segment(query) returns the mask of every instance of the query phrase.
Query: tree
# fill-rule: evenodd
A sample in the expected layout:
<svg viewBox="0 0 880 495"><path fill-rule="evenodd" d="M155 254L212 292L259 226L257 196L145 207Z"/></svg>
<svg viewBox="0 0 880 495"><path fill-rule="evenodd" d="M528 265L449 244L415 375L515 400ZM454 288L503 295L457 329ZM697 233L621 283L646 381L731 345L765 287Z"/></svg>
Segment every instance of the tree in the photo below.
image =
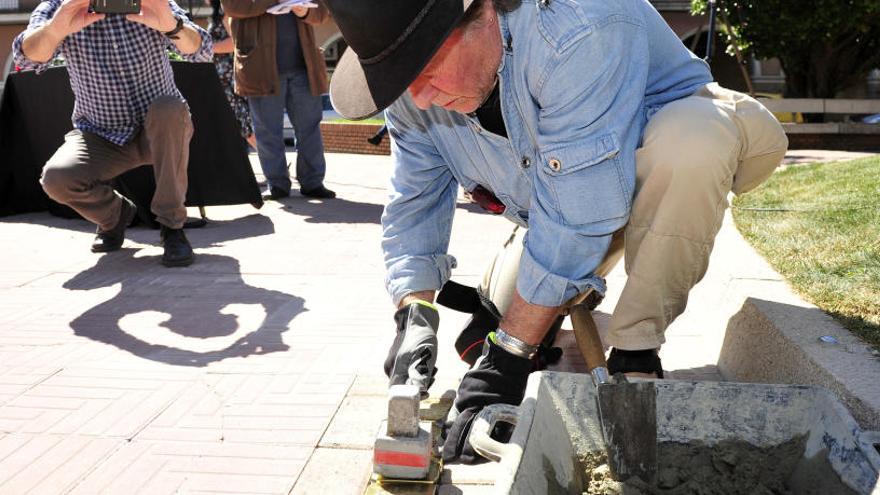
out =
<svg viewBox="0 0 880 495"><path fill-rule="evenodd" d="M728 33L729 51L736 42L741 50L760 59L778 58L786 75L786 97L833 98L840 91L864 81L869 72L880 65L880 0L718 0L719 18L729 20L732 33ZM697 14L706 13L707 0L692 0L692 13Z"/></svg>

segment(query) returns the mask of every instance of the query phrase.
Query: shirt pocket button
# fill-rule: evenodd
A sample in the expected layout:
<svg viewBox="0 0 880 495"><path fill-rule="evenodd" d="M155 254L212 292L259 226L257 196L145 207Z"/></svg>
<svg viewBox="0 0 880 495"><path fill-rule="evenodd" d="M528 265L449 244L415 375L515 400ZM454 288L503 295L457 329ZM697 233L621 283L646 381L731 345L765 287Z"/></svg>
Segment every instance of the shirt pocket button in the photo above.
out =
<svg viewBox="0 0 880 495"><path fill-rule="evenodd" d="M551 158L548 162L549 167L554 171L558 173L561 169L562 165L560 160L555 158Z"/></svg>
<svg viewBox="0 0 880 495"><path fill-rule="evenodd" d="M530 167L531 163L530 158L525 156L521 158L521 167L525 169Z"/></svg>

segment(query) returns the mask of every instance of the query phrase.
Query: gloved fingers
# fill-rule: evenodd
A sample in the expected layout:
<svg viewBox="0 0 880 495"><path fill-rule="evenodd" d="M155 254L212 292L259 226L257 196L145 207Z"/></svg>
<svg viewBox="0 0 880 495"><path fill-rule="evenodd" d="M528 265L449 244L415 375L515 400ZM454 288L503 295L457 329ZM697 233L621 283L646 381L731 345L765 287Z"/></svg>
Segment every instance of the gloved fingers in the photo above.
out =
<svg viewBox="0 0 880 495"><path fill-rule="evenodd" d="M426 396L429 388L433 384L437 369L434 365L436 361L435 352L436 348L432 348L428 346L423 346L412 355L412 360L403 379L405 383L419 386L423 396Z"/></svg>
<svg viewBox="0 0 880 495"><path fill-rule="evenodd" d="M471 407L460 412L457 416L454 421L446 430L446 434L442 452L442 458L445 463L455 462L459 462L467 464L474 464L484 459L475 452L468 441L468 437L472 426L475 419L482 407Z"/></svg>

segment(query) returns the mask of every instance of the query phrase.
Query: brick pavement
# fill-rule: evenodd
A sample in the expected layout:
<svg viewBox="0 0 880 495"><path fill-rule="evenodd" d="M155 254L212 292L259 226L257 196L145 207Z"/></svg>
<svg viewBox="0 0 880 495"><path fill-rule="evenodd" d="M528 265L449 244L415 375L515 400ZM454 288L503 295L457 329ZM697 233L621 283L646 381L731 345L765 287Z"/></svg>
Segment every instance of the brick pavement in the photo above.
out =
<svg viewBox="0 0 880 495"><path fill-rule="evenodd" d="M158 232L133 227L122 251L99 256L88 251L94 228L83 221L59 219L44 213L0 218L0 402L0 494L39 493L229 493L360 494L369 475L371 442L384 408L385 379L380 368L392 336L391 307L383 288L378 222L390 165L387 157L330 154L327 181L341 199L325 202L298 197L267 203L259 212L248 206L210 207L208 227L187 232L199 256L193 266L176 270L159 266ZM712 275L692 295L690 309L670 330L663 363L679 378L718 379L710 337L704 336L705 314L698 310L718 303L727 279ZM461 206L454 225L451 252L459 258L456 280L476 284L487 261L510 232L509 224ZM440 374L433 390L438 394L454 388L465 368L450 351L464 315L442 311ZM485 494L494 476L492 464L479 467L455 466L444 472L441 493ZM620 289L623 274L618 270L609 277L611 291L596 316L603 327ZM559 338L569 357L559 369L579 370L570 331Z"/></svg>

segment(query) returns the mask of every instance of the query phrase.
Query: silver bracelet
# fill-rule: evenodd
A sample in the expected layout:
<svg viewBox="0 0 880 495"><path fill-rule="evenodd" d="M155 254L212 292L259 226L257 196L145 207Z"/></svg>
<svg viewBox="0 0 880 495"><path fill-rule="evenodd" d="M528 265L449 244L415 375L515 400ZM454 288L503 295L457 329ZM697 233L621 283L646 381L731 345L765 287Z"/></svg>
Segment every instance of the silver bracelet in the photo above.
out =
<svg viewBox="0 0 880 495"><path fill-rule="evenodd" d="M495 333L495 343L500 347L510 353L521 358L532 359L538 350L539 345L530 345L506 333L503 329L499 328Z"/></svg>

